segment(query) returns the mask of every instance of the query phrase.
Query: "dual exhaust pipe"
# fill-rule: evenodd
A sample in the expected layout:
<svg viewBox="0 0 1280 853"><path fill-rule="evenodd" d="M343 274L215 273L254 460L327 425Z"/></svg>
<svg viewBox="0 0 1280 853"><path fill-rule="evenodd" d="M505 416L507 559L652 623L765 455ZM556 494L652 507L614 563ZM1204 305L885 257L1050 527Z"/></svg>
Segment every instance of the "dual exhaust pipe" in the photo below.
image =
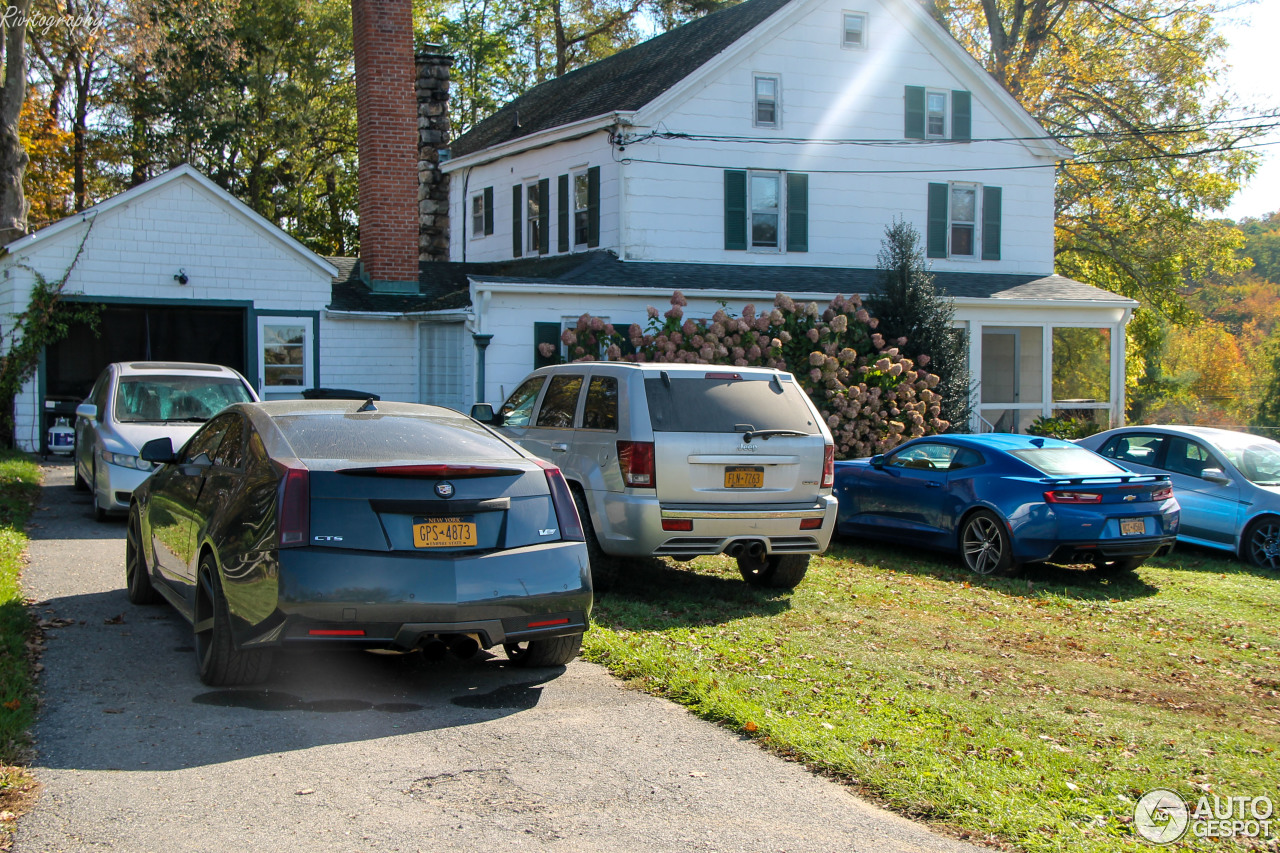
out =
<svg viewBox="0 0 1280 853"><path fill-rule="evenodd" d="M479 650L479 643L473 636L464 634L457 635L433 636L424 638L418 645L419 650L427 661L439 661L450 655L460 660L465 660L475 655Z"/></svg>
<svg viewBox="0 0 1280 853"><path fill-rule="evenodd" d="M754 560L760 560L764 558L766 552L765 543L758 540L735 540L724 551L730 557L736 559L746 556Z"/></svg>

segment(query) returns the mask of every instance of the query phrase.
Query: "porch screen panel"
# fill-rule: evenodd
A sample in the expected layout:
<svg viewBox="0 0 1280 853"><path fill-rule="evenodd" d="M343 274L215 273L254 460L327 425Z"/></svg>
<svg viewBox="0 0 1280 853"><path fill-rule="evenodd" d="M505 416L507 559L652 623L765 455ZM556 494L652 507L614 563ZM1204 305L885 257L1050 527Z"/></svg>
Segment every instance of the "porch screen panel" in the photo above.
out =
<svg viewBox="0 0 1280 853"><path fill-rule="evenodd" d="M1109 402L1111 363L1111 333L1109 328L1060 328L1053 328L1052 349L1052 380L1054 405L1084 405Z"/></svg>
<svg viewBox="0 0 1280 853"><path fill-rule="evenodd" d="M425 324L421 325L420 348L421 398L424 403L445 406L463 412L467 404L467 391L468 355L472 347L462 323L445 324Z"/></svg>

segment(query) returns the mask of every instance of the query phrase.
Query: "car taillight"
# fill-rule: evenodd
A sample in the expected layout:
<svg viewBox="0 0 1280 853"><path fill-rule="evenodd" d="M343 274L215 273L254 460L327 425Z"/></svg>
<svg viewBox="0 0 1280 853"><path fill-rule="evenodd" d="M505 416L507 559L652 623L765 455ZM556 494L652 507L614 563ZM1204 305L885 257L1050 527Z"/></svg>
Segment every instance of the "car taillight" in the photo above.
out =
<svg viewBox="0 0 1280 853"><path fill-rule="evenodd" d="M1173 489L1171 485L1159 487L1154 491L1153 491L1151 499L1157 502L1167 500L1173 498Z"/></svg>
<svg viewBox="0 0 1280 853"><path fill-rule="evenodd" d="M663 531L678 532L689 532L693 530L693 523L692 519L662 519L661 526Z"/></svg>
<svg viewBox="0 0 1280 853"><path fill-rule="evenodd" d="M585 541L585 536L575 503L561 471L558 467L540 460L536 460L538 465L543 468L546 476L562 540Z"/></svg>
<svg viewBox="0 0 1280 853"><path fill-rule="evenodd" d="M617 441L619 465L625 486L636 488L656 488L655 453L654 442Z"/></svg>
<svg viewBox="0 0 1280 853"><path fill-rule="evenodd" d="M821 529L824 520L821 516L816 518L810 518L802 519L800 523L800 530L806 530Z"/></svg>
<svg viewBox="0 0 1280 853"><path fill-rule="evenodd" d="M278 494L277 519L277 543L279 548L295 547L307 545L309 538L309 471L303 467L287 467L280 465L282 476Z"/></svg>
<svg viewBox="0 0 1280 853"><path fill-rule="evenodd" d="M1045 491L1044 496L1045 501L1049 503L1066 504L1096 504L1102 502L1102 495L1098 493L1078 491Z"/></svg>
<svg viewBox="0 0 1280 853"><path fill-rule="evenodd" d="M824 456L822 480L822 488L834 487L834 471L835 449L833 444L827 444L824 448Z"/></svg>

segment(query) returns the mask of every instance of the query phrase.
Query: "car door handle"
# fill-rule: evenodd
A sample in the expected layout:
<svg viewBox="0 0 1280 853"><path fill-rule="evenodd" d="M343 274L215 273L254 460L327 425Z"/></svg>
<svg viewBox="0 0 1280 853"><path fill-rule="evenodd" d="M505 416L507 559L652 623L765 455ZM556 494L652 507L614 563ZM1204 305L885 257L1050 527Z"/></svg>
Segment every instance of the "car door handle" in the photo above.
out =
<svg viewBox="0 0 1280 853"><path fill-rule="evenodd" d="M942 485L942 483L937 481L929 481L925 483L927 488L940 488Z"/></svg>
<svg viewBox="0 0 1280 853"><path fill-rule="evenodd" d="M568 448L567 443L553 443L549 446L551 450L561 452L567 452Z"/></svg>

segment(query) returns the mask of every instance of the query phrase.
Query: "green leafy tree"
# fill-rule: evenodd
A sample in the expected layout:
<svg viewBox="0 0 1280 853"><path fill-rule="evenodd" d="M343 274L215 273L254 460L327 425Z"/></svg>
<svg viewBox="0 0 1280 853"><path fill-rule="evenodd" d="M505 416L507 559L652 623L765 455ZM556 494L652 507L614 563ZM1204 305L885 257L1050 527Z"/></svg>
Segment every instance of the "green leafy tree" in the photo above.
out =
<svg viewBox="0 0 1280 853"><path fill-rule="evenodd" d="M967 431L972 411L972 382L968 362L968 333L955 325L954 304L937 289L928 267L919 232L904 220L896 220L887 227L877 261L881 274L881 290L866 300L866 307L878 321L877 330L901 350L914 354L917 362L939 376L938 392L942 398L942 418L958 430Z"/></svg>

